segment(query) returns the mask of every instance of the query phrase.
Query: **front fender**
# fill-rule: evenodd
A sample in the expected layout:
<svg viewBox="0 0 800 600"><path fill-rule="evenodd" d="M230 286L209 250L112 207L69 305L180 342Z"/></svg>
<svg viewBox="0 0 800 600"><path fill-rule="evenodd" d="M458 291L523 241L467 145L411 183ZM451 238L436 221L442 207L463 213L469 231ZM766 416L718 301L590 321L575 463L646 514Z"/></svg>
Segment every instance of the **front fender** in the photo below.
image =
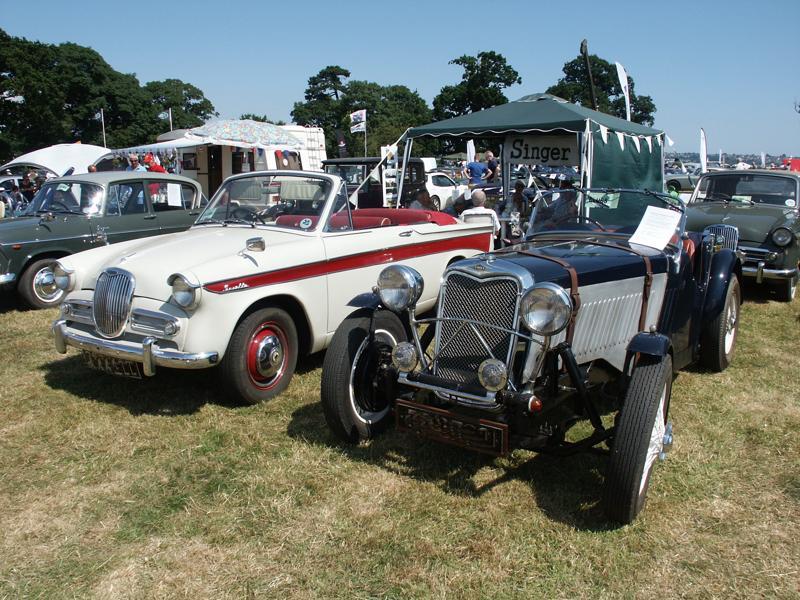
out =
<svg viewBox="0 0 800 600"><path fill-rule="evenodd" d="M652 356L665 357L670 353L671 345L671 341L666 335L655 333L640 332L633 337L629 343L627 351L629 355L638 354L644 354Z"/></svg>
<svg viewBox="0 0 800 600"><path fill-rule="evenodd" d="M708 322L714 319L720 314L724 307L727 289L732 277L738 277L741 273L741 264L737 255L729 249L723 249L714 254L709 272L709 277L703 310L703 321Z"/></svg>

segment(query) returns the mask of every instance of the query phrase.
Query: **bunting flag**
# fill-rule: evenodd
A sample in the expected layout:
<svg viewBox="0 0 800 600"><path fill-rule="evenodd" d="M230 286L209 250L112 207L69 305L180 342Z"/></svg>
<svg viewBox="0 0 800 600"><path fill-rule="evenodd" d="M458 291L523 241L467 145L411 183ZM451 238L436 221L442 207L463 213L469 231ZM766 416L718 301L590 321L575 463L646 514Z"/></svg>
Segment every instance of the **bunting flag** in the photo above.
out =
<svg viewBox="0 0 800 600"><path fill-rule="evenodd" d="M619 142L621 148L623 151L625 147L624 136L625 138L624 133L620 132L615 132Z"/></svg>
<svg viewBox="0 0 800 600"><path fill-rule="evenodd" d="M640 141L638 136L631 136L631 138L636 148L637 152L641 152Z"/></svg>
<svg viewBox="0 0 800 600"><path fill-rule="evenodd" d="M655 139L656 143L660 146L663 146L663 143L661 139L661 135L660 134L655 137ZM664 135L666 135L665 133Z"/></svg>
<svg viewBox="0 0 800 600"><path fill-rule="evenodd" d="M669 146L671 147L674 146L674 142L666 133L664 134L668 145Z"/></svg>
<svg viewBox="0 0 800 600"><path fill-rule="evenodd" d="M608 139L608 128L602 125L603 124L598 124L601 137L604 143L607 143Z"/></svg>
<svg viewBox="0 0 800 600"><path fill-rule="evenodd" d="M653 149L652 142L652 138L651 136L647 136L644 138L647 143L649 152L653 153L652 152L652 147Z"/></svg>

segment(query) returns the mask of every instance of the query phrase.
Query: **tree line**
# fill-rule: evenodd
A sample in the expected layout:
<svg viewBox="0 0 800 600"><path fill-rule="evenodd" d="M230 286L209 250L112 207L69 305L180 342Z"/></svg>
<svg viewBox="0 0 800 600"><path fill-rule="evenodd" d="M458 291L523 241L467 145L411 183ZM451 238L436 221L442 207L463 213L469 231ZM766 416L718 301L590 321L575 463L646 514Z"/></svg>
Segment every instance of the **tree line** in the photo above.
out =
<svg viewBox="0 0 800 600"><path fill-rule="evenodd" d="M175 78L141 84L135 75L116 72L94 49L71 43L54 45L13 37L0 29L0 162L27 151L52 144L80 140L86 143L103 144L99 110L104 109L108 147L125 147L149 142L168 129L166 110L171 108L173 128L196 127L218 114L212 102L195 86ZM474 56L460 56L449 62L462 68L461 81L443 86L430 107L417 91L403 85L386 85L351 78L351 71L338 65L327 66L309 78L303 100L295 102L290 114L296 124L324 127L328 155L337 156L337 136L341 136L352 153L360 154L363 143L363 133L350 134L349 114L367 108L367 154L378 155L380 146L395 141L406 128L470 113L508 102L503 90L523 80L502 54L487 50ZM591 54L590 59L599 110L625 118L624 101L613 64ZM585 64L581 55L563 65L563 77L545 92L591 107ZM651 126L656 108L651 97L635 95L633 78L629 79L633 120ZM425 142L419 149L427 153L454 149L436 141ZM272 122L267 116L248 112L240 117Z"/></svg>

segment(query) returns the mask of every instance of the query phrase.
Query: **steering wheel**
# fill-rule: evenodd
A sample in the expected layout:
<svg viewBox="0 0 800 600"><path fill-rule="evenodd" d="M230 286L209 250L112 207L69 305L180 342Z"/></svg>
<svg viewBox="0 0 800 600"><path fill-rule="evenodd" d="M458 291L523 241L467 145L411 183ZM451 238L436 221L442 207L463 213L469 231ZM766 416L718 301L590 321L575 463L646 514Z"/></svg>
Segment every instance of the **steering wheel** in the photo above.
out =
<svg viewBox="0 0 800 600"><path fill-rule="evenodd" d="M64 209L69 212L73 212L73 209L68 206L63 202L59 200L51 200L50 203L50 207L52 207L56 205L60 206Z"/></svg>
<svg viewBox="0 0 800 600"><path fill-rule="evenodd" d="M266 225L266 221L254 210L248 207L240 206L235 208L231 211L230 216L234 218L249 221L253 221L257 220Z"/></svg>
<svg viewBox="0 0 800 600"><path fill-rule="evenodd" d="M591 218L584 216L577 215L573 216L568 216L562 217L555 222L554 227L560 224L571 220L575 220L579 222L583 221L588 222L596 226L603 231L608 231L602 224L595 220Z"/></svg>

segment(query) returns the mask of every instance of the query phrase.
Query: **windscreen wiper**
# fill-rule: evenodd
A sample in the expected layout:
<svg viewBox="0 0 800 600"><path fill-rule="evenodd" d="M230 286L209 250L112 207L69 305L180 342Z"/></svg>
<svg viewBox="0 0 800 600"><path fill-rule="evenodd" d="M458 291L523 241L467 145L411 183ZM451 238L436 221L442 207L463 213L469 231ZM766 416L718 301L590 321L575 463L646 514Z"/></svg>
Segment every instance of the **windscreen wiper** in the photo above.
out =
<svg viewBox="0 0 800 600"><path fill-rule="evenodd" d="M223 222L223 224L244 224L248 225L252 228L257 228L254 222L243 219L235 218L226 218Z"/></svg>

